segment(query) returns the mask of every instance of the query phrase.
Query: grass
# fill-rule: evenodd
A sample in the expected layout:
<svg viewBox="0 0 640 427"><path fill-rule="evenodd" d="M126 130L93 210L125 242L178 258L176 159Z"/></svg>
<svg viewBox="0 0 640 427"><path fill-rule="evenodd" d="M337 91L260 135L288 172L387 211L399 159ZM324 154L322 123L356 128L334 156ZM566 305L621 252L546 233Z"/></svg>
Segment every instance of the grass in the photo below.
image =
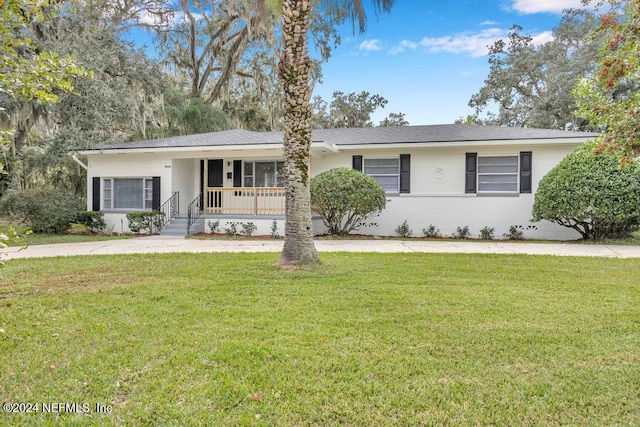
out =
<svg viewBox="0 0 640 427"><path fill-rule="evenodd" d="M81 229L76 228L72 228L70 234L54 234L34 233L28 234L23 237L24 242L29 245L53 244L60 243L75 243L93 241L108 240L132 238L134 236L128 235L124 235L96 233L89 233L83 225ZM23 233L29 228L23 225L13 225L14 229L19 233ZM0 233L6 233L9 229L10 225L0 225Z"/></svg>
<svg viewBox="0 0 640 427"><path fill-rule="evenodd" d="M572 425L640 425L640 259L615 259L482 255L408 254L324 254L319 267L285 270L274 265L278 254L210 254L130 255L16 260L8 262L0 288L0 401L4 402L72 402L113 406L110 414L0 414L0 424L13 425Z"/></svg>

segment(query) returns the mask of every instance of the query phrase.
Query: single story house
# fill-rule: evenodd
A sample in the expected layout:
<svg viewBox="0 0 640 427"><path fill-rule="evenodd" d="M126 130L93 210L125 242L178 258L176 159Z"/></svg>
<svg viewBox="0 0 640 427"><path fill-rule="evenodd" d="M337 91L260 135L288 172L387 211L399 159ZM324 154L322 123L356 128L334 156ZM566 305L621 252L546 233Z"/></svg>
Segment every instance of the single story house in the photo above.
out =
<svg viewBox="0 0 640 427"><path fill-rule="evenodd" d="M451 235L459 227L467 226L475 238L484 226L495 228L495 237L501 237L512 226L525 227L525 238L548 239L575 239L580 235L569 229L544 221L529 229L534 196L540 179L577 146L595 134L555 130L451 124L441 125L313 130L310 154L312 176L336 167L354 168L372 176L388 193L388 202L385 210L358 231L363 234L390 236L405 219L417 236L432 223L444 235ZM284 208L282 132L254 132L243 129L131 142L73 153L85 157L88 176L87 209L104 211L106 221L117 232L128 232L126 213L130 211L171 207L167 214L173 224L188 214L202 213L202 217L189 232L204 232L211 221L219 221L221 230L229 222L253 222L258 228L256 234L269 234L274 218L283 235ZM320 219L314 217L314 233L321 234L326 231ZM182 234L187 234L186 223L179 226Z"/></svg>

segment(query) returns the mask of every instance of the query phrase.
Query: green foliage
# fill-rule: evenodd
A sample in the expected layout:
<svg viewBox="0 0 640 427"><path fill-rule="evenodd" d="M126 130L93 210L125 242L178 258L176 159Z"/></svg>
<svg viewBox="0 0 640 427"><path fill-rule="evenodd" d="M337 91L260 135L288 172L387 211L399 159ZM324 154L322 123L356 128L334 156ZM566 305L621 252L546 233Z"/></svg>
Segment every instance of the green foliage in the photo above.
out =
<svg viewBox="0 0 640 427"><path fill-rule="evenodd" d="M441 237L441 233L439 229L432 224L430 224L427 228L422 230L423 232L424 237L434 238Z"/></svg>
<svg viewBox="0 0 640 427"><path fill-rule="evenodd" d="M398 225L394 230L397 236L404 238L412 236L413 232L413 231L410 227L407 220L404 220L402 224Z"/></svg>
<svg viewBox="0 0 640 427"><path fill-rule="evenodd" d="M491 69L483 87L469 100L469 106L475 109L475 115L462 119L461 122L508 126L546 128L562 128L568 124L572 127L582 128L589 123L584 120L575 123L575 103L569 89L586 74L592 73L597 63L599 39L588 37L594 27L595 17L593 13L585 10L565 10L561 23L553 31L553 39L541 45L537 45L531 36L522 32L522 27L514 25L507 40L498 40L490 47L488 61Z"/></svg>
<svg viewBox="0 0 640 427"><path fill-rule="evenodd" d="M233 125L224 113L208 104L206 104L199 98L192 98L183 115L184 127L185 134L194 134L218 131L232 129Z"/></svg>
<svg viewBox="0 0 640 427"><path fill-rule="evenodd" d="M488 226L484 226L480 231L479 237L484 240L493 240L494 238L495 228L490 227Z"/></svg>
<svg viewBox="0 0 640 427"><path fill-rule="evenodd" d="M379 127L390 127L407 126L410 124L406 119L404 113L394 113L392 112L384 119L379 123Z"/></svg>
<svg viewBox="0 0 640 427"><path fill-rule="evenodd" d="M209 221L208 223L208 227L209 233L213 234L219 232L220 221L218 220L214 220L216 221Z"/></svg>
<svg viewBox="0 0 640 427"><path fill-rule="evenodd" d="M311 179L310 189L312 210L321 216L323 222L330 234L344 235L359 229L363 222L372 215L379 214L386 206L386 195L384 189L371 177L361 172L346 168L335 168L317 175Z"/></svg>
<svg viewBox="0 0 640 427"><path fill-rule="evenodd" d="M80 211L86 209L84 204L75 194L59 189L39 188L10 193L4 196L1 205L1 211L14 220L27 224L34 233L65 233L69 228L71 223L75 222Z"/></svg>
<svg viewBox="0 0 640 427"><path fill-rule="evenodd" d="M158 211L134 211L126 214L128 221L128 227L132 232L137 233L144 230L148 230L149 234L152 234L160 229L164 223L165 219L165 215L164 212Z"/></svg>
<svg viewBox="0 0 640 427"><path fill-rule="evenodd" d="M508 232L504 233L503 235L506 239L511 240L523 240L524 236L524 233L520 226L512 225L509 228Z"/></svg>
<svg viewBox="0 0 640 427"><path fill-rule="evenodd" d="M21 246L21 250L26 249L27 245L23 238L25 234L32 234L31 230L27 230L24 234L19 234L12 226L9 226L7 230L0 232L0 249L4 249L10 246ZM4 261L0 257L0 268L3 268L5 265Z"/></svg>
<svg viewBox="0 0 640 427"><path fill-rule="evenodd" d="M604 38L601 50L603 56L593 77L580 80L575 86L573 93L577 99L579 108L578 114L587 119L595 126L606 130L599 140L601 149L617 151L625 154L624 162L636 158L640 152L640 138L638 134L638 116L640 112L640 84L637 79L640 72L640 4L637 0L621 1L610 0L613 5L622 6L621 10L615 7L611 8L601 19L595 34Z"/></svg>
<svg viewBox="0 0 640 427"><path fill-rule="evenodd" d="M375 112L378 108L383 108L388 102L384 97L364 91L357 93L353 92L345 95L342 91L334 91L332 100L329 106L321 97L316 96L313 101L313 115L312 120L314 128L343 128L366 127L372 127L371 114ZM398 117L388 119L398 121Z"/></svg>
<svg viewBox="0 0 640 427"><path fill-rule="evenodd" d="M471 236L468 225L463 227L457 227L455 233L453 233L452 237L458 239L469 239Z"/></svg>
<svg viewBox="0 0 640 427"><path fill-rule="evenodd" d="M106 224L104 220L104 213L101 211L83 211L78 213L75 222L82 224L87 227L89 231L94 232L103 232L106 228Z"/></svg>
<svg viewBox="0 0 640 427"><path fill-rule="evenodd" d="M236 222L228 222L224 224L226 225L223 229L227 236L231 237L235 236L238 232L237 233L237 228L239 224Z"/></svg>
<svg viewBox="0 0 640 427"><path fill-rule="evenodd" d="M271 226L271 237L275 239L279 239L280 237L278 230L278 223L276 219L273 219Z"/></svg>
<svg viewBox="0 0 640 427"><path fill-rule="evenodd" d="M4 0L0 5L0 93L4 93L15 99L24 100L36 100L43 103L54 103L58 98L56 91L69 92L73 90L72 81L74 77L85 74L85 70L75 65L75 58L71 56L60 57L57 53L44 50L34 44L33 40L29 37L23 37L20 31L32 24L44 25L46 18L42 2L34 0Z"/></svg>
<svg viewBox="0 0 640 427"><path fill-rule="evenodd" d="M585 240L622 237L637 229L640 222L640 165L636 160L623 167L620 166L620 156L610 152L595 153L593 143L576 148L541 180L536 194L533 209L533 221L547 220L574 229L580 233Z"/></svg>
<svg viewBox="0 0 640 427"><path fill-rule="evenodd" d="M242 234L248 237L252 236L255 231L257 230L257 226L252 222L247 222L249 223L241 223L241 234Z"/></svg>

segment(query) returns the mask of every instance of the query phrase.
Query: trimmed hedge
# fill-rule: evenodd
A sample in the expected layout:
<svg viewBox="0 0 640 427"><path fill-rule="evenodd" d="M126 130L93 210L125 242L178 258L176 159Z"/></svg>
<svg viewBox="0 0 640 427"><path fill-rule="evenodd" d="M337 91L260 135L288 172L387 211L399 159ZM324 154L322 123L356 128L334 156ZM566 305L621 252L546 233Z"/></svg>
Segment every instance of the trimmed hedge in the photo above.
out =
<svg viewBox="0 0 640 427"><path fill-rule="evenodd" d="M547 220L578 231L585 240L596 240L626 237L640 225L640 163L633 161L621 167L621 157L611 152L594 153L593 144L586 144L573 151L542 179L536 194L533 209L533 221Z"/></svg>
<svg viewBox="0 0 640 427"><path fill-rule="evenodd" d="M334 168L318 175L311 179L310 189L312 210L320 215L330 234L344 235L359 229L370 216L378 214L386 207L386 195L384 189L371 177L359 171L347 168Z"/></svg>

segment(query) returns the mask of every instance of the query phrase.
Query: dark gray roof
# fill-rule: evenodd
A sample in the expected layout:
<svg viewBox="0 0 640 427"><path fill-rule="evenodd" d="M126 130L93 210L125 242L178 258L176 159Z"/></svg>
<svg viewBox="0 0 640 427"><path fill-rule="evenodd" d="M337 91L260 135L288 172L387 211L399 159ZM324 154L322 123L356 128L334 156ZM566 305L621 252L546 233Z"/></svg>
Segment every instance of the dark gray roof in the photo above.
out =
<svg viewBox="0 0 640 427"><path fill-rule="evenodd" d="M557 139L582 139L597 136L593 133L573 132L558 130L454 124L440 125L411 126L403 127L382 127L314 130L312 136L314 142L325 142L336 146L414 143L458 142ZM142 149L192 147L205 147L247 145L282 144L283 132L258 132L236 129L226 131L180 136L158 139L127 142L93 149L96 150L123 149Z"/></svg>
<svg viewBox="0 0 640 427"><path fill-rule="evenodd" d="M457 124L413 126L401 127L384 127L316 130L313 134L314 140L322 140L339 146L346 145L381 144L398 143L424 143L447 142L462 142L512 140L584 138L595 137L597 134L580 132L571 132L559 130L488 126Z"/></svg>

